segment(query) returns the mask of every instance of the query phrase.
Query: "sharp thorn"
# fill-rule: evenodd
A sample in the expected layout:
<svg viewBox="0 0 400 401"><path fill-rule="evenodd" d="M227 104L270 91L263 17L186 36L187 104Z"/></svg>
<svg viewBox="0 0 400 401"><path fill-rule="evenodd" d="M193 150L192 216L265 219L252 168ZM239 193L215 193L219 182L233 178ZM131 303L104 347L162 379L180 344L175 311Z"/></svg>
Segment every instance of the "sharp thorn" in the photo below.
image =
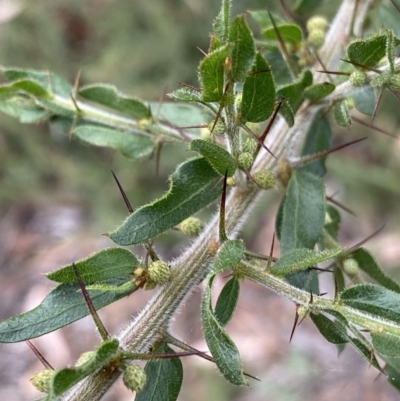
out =
<svg viewBox="0 0 400 401"><path fill-rule="evenodd" d="M111 170L113 176L115 181L116 181L118 187L122 196L129 213L132 214L134 211L127 196L120 183L114 172Z"/></svg>
<svg viewBox="0 0 400 401"><path fill-rule="evenodd" d="M291 333L289 341L289 343L291 342L296 328L297 326L298 321L299 317L298 312L299 305L296 305L296 312L294 322Z"/></svg>
<svg viewBox="0 0 400 401"><path fill-rule="evenodd" d="M54 368L52 366L41 353L33 344L30 340L26 340L27 345L28 345L36 356L44 366L46 369L50 370L54 370Z"/></svg>

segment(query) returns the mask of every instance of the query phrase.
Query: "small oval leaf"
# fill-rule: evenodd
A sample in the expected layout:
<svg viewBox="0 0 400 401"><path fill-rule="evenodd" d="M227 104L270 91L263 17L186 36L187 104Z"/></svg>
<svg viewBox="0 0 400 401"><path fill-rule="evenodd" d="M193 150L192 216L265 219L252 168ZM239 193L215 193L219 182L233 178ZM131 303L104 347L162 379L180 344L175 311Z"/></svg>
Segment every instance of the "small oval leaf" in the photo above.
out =
<svg viewBox="0 0 400 401"><path fill-rule="evenodd" d="M331 83L327 82L322 82L324 83L320 83L311 85L304 89L303 94L303 96L309 100L313 103L318 101L322 99L327 96L335 90L335 85Z"/></svg>
<svg viewBox="0 0 400 401"><path fill-rule="evenodd" d="M236 163L232 156L224 149L220 146L215 143L208 141L198 139L191 142L189 150L195 151L201 154L221 176L224 176L226 172L228 177L232 177L237 169Z"/></svg>
<svg viewBox="0 0 400 401"><path fill-rule="evenodd" d="M172 228L184 220L208 205L221 195L221 191L220 187L216 185L220 178L220 176L211 166L205 158L192 159L178 166L177 170L172 174L170 188L168 192L164 196L150 204L142 207L138 209L125 220L120 227L110 233L110 238L119 245L131 245L140 243Z"/></svg>
<svg viewBox="0 0 400 401"><path fill-rule="evenodd" d="M343 335L342 331L338 329L337 325L331 320L325 316L321 313L318 314L310 313L310 317L313 322L316 326L320 332L325 338L328 341L334 344L344 344L349 341L347 336Z"/></svg>
<svg viewBox="0 0 400 401"><path fill-rule="evenodd" d="M214 314L221 326L226 326L231 319L235 311L239 296L240 288L240 284L239 280L235 277L234 277L226 283L221 292L218 298L215 308Z"/></svg>

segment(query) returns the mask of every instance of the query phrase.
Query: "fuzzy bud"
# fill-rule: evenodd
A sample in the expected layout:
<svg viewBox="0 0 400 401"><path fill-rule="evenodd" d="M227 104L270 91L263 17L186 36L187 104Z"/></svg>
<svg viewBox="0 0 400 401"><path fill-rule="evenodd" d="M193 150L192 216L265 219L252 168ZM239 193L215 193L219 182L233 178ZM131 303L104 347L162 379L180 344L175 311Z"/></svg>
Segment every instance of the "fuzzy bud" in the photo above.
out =
<svg viewBox="0 0 400 401"><path fill-rule="evenodd" d="M180 227L181 231L186 235L191 237L195 237L199 235L203 228L204 227L202 222L199 218L195 217L190 217L181 222Z"/></svg>
<svg viewBox="0 0 400 401"><path fill-rule="evenodd" d="M310 31L308 36L307 39L309 44L315 48L318 49L322 47L325 41L325 37L326 35L324 31L320 29L316 29L311 31Z"/></svg>
<svg viewBox="0 0 400 401"><path fill-rule="evenodd" d="M234 177L228 177L226 182L228 186L235 186L236 184Z"/></svg>
<svg viewBox="0 0 400 401"><path fill-rule="evenodd" d="M343 268L346 273L351 277L353 277L357 275L359 271L359 267L357 262L355 259L351 258L347 259L343 262Z"/></svg>
<svg viewBox="0 0 400 401"><path fill-rule="evenodd" d="M361 71L357 71L359 70L352 72L349 78L349 82L352 83L350 84L356 87L361 86L365 84L366 80L365 74Z"/></svg>
<svg viewBox="0 0 400 401"><path fill-rule="evenodd" d="M325 17L316 15L312 17L307 21L306 26L308 32L309 32L316 30L320 30L325 31L329 28L329 23Z"/></svg>
<svg viewBox="0 0 400 401"><path fill-rule="evenodd" d="M251 153L249 154L253 155L257 148L257 141L254 139L249 137L249 138L246 139L243 144L243 151L246 152Z"/></svg>
<svg viewBox="0 0 400 401"><path fill-rule="evenodd" d="M214 127L214 121L212 121L208 124L208 128L210 132L210 135L222 135L224 134L226 130L226 126L224 122L219 119L215 125Z"/></svg>
<svg viewBox="0 0 400 401"><path fill-rule="evenodd" d="M254 160L253 155L247 152L244 152L239 155L237 160L238 164L239 167L244 170L247 171L250 169L253 163Z"/></svg>
<svg viewBox="0 0 400 401"><path fill-rule="evenodd" d="M269 171L262 170L255 173L253 177L255 181L262 189L266 190L270 189L274 186L275 182L275 178L273 174Z"/></svg>
<svg viewBox="0 0 400 401"><path fill-rule="evenodd" d="M213 137L209 128L207 127L203 127L200 129L200 133L201 139L208 141L212 141L213 139Z"/></svg>
<svg viewBox="0 0 400 401"><path fill-rule="evenodd" d="M145 371L140 367L136 365L128 365L124 371L123 377L123 381L125 385L129 390L139 392L143 389L146 383L147 379Z"/></svg>
<svg viewBox="0 0 400 401"><path fill-rule="evenodd" d="M48 393L50 389L51 381L54 375L55 371L53 370L46 369L40 371L30 379L31 382L34 387L38 390L44 393Z"/></svg>
<svg viewBox="0 0 400 401"><path fill-rule="evenodd" d="M94 351L89 351L81 354L77 361L76 360L75 366L78 367L84 364L90 360L93 356L94 355Z"/></svg>
<svg viewBox="0 0 400 401"><path fill-rule="evenodd" d="M148 271L148 275L151 281L152 281L157 284L161 284L167 282L170 276L170 269L167 263L163 261L157 260L158 261L153 261L149 266Z"/></svg>

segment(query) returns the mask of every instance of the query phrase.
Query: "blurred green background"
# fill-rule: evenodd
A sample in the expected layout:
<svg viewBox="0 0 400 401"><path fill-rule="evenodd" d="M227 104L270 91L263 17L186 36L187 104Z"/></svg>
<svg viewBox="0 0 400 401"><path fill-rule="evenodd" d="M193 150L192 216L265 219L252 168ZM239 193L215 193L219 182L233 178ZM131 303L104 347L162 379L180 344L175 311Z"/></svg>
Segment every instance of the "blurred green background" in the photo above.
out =
<svg viewBox="0 0 400 401"><path fill-rule="evenodd" d="M118 154L78 143L46 124L22 125L12 118L0 113L0 286L2 290L1 320L31 308L39 302L51 287L39 274L113 244L101 234L117 226L127 213L110 172L111 168L116 172L134 207L150 201L167 189L167 178L177 164L187 157L184 147L168 147L162 152L160 174L155 176L155 160L131 161ZM99 82L114 84L123 92L156 102L166 93L179 87L179 82L197 85L197 65L202 56L198 48L207 49L212 22L220 7L219 0L51 0L0 0L0 65L51 70L73 82L79 70L81 85ZM293 311L293 305L249 284L243 291L238 317L229 327L244 353L246 369L262 377L263 382L252 385L252 389L238 389L228 384L208 365L185 361L187 375L180 400L247 400L296 401L320 399L363 400L395 400L393 391L382 379L376 384L371 384L375 372L366 373L366 364L353 354L337 363L334 347L325 344L311 326L304 325L304 331L290 348L287 344ZM328 194L339 191L337 198L356 212L357 218L342 213L343 224L342 239L344 245L354 244L386 222L385 232L369 243L380 261L399 278L400 204L400 142L355 124L352 130L335 129L337 137L348 140L367 135L368 141L330 157L328 161ZM20 401L34 397L27 379L39 367L27 347L23 345L1 345L0 399ZM245 228L246 242L257 251L265 251L272 237L275 214L279 197L275 195L263 201ZM69 341L57 339L47 357L63 364L70 363L97 339L88 319L74 331L68 328L62 333ZM199 293L178 317L178 333L201 348L201 325L198 315ZM400 121L399 100L387 93L374 123L395 134ZM374 20L366 22L378 27L382 24L398 29L400 18L388 1L380 1L374 12ZM234 14L265 7L283 16L278 0L233 0ZM179 255L183 236L173 233L159 237L157 247L166 258ZM120 319L104 316L116 331L146 300L147 295L132 306L130 300L118 307ZM340 2L324 2L318 11L329 17ZM117 391L109 400L133 399L126 393ZM352 390L344 393L352 385Z"/></svg>

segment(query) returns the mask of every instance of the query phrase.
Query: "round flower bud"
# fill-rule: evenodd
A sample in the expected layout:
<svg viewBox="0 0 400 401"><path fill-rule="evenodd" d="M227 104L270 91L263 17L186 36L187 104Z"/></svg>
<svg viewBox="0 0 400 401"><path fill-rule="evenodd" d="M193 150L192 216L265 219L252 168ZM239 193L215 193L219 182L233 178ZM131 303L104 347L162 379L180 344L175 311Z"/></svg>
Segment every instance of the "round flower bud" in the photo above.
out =
<svg viewBox="0 0 400 401"><path fill-rule="evenodd" d="M202 222L199 218L195 217L190 217L185 220L181 222L180 227L181 231L186 235L191 237L195 237L199 235L203 228L204 227Z"/></svg>
<svg viewBox="0 0 400 401"><path fill-rule="evenodd" d="M254 160L253 155L247 152L244 152L239 155L237 160L238 162L238 166L242 169L248 171L251 167L253 163Z"/></svg>
<svg viewBox="0 0 400 401"><path fill-rule="evenodd" d="M251 153L249 154L253 155L257 148L257 141L254 139L249 137L249 138L246 139L243 144L243 151L246 152Z"/></svg>
<svg viewBox="0 0 400 401"><path fill-rule="evenodd" d="M357 275L359 271L359 267L357 262L355 259L351 258L347 259L343 262L343 268L346 273L351 277L353 277Z"/></svg>
<svg viewBox="0 0 400 401"><path fill-rule="evenodd" d="M352 72L349 78L349 82L352 83L350 84L356 87L361 86L365 84L366 80L365 74L361 71L357 71L359 70Z"/></svg>
<svg viewBox="0 0 400 401"><path fill-rule="evenodd" d="M317 29L310 31L308 36L307 39L309 44L315 48L318 49L323 46L323 45L325 41L325 36L326 36L324 31L320 29Z"/></svg>
<svg viewBox="0 0 400 401"><path fill-rule="evenodd" d="M145 371L140 367L136 365L130 365L125 368L123 376L123 381L125 385L129 390L139 392L144 388L147 379Z"/></svg>
<svg viewBox="0 0 400 401"><path fill-rule="evenodd" d="M163 261L157 260L158 261L154 261L149 265L148 272L148 276L150 280L157 284L161 284L166 282L169 279L170 275L170 269L168 265L168 264Z"/></svg>
<svg viewBox="0 0 400 401"><path fill-rule="evenodd" d="M210 129L207 127L203 127L200 129L200 133L201 139L208 141L212 141L213 139Z"/></svg>
<svg viewBox="0 0 400 401"><path fill-rule="evenodd" d="M80 366L84 364L90 360L94 354L94 351L90 351L82 353L78 359L75 364L76 367Z"/></svg>
<svg viewBox="0 0 400 401"><path fill-rule="evenodd" d="M308 32L310 32L316 30L320 30L325 31L329 28L329 24L326 18L322 16L317 16L312 17L307 21L306 26Z"/></svg>
<svg viewBox="0 0 400 401"><path fill-rule="evenodd" d="M234 177L228 177L226 182L228 186L235 186L236 184Z"/></svg>
<svg viewBox="0 0 400 401"><path fill-rule="evenodd" d="M42 392L47 393L49 392L52 378L54 375L55 371L53 370L46 369L40 371L30 379L31 382L36 389Z"/></svg>
<svg viewBox="0 0 400 401"><path fill-rule="evenodd" d="M253 177L256 183L263 189L267 190L273 187L275 183L275 178L273 174L269 171L262 170L257 172L253 175Z"/></svg>
<svg viewBox="0 0 400 401"><path fill-rule="evenodd" d="M214 121L212 121L208 124L208 128L210 132L210 135L222 135L224 134L226 130L226 126L224 122L219 119L215 125L214 127Z"/></svg>

